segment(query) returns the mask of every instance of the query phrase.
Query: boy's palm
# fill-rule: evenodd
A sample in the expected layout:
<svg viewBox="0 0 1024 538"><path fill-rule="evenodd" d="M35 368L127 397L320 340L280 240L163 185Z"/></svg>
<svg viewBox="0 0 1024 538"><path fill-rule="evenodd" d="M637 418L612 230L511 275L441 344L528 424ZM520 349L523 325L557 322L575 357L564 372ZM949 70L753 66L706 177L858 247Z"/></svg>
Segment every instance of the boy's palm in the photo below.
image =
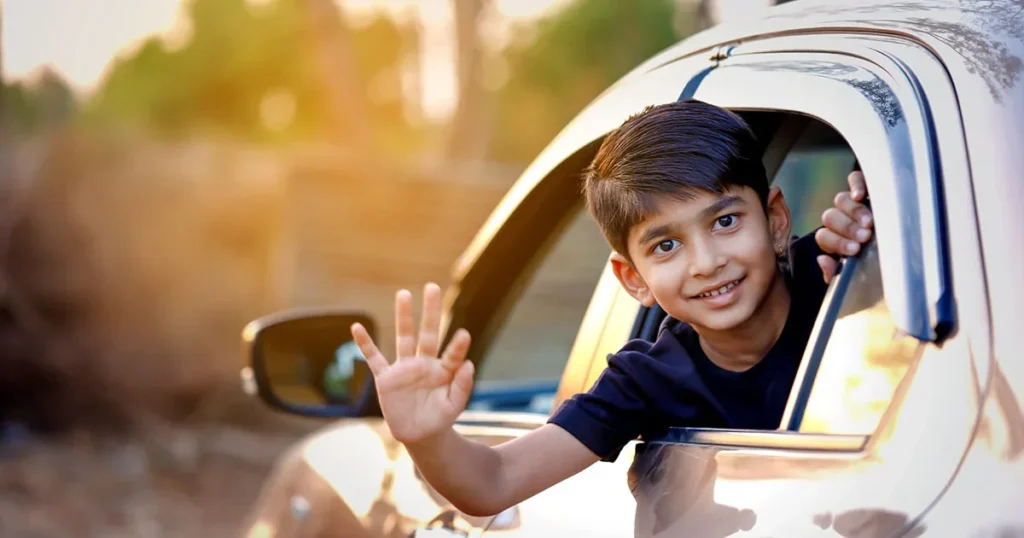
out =
<svg viewBox="0 0 1024 538"><path fill-rule="evenodd" d="M363 327L357 324L352 327L352 333L374 376L381 409L395 439L404 443L415 443L441 433L452 425L467 404L472 388L473 364L465 360L470 340L467 332L463 330L457 332L442 355L438 357L440 334L440 290L435 284L428 284L425 289L423 311L419 337L414 336L411 294L403 289L396 296L396 361L390 365Z"/></svg>

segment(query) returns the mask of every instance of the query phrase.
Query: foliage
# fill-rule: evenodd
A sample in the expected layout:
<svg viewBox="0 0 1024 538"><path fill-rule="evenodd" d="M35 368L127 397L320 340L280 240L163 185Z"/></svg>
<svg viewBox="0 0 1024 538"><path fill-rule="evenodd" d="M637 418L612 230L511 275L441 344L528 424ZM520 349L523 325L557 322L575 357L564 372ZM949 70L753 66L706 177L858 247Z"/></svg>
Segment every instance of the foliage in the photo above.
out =
<svg viewBox="0 0 1024 538"><path fill-rule="evenodd" d="M77 104L73 93L64 80L53 69L45 69L34 80L26 82L17 82L4 86L0 106L3 116L0 120L5 130L14 134L31 134L44 127L50 127L62 124L70 120L76 110Z"/></svg>
<svg viewBox="0 0 1024 538"><path fill-rule="evenodd" d="M133 54L114 63L89 110L91 121L142 124L165 134L183 134L199 128L260 141L281 141L322 139L329 130L326 98L303 0L277 0L256 5L245 0L192 0L187 10L192 36L182 47L173 50L159 38L149 39ZM357 78L376 139L401 138L405 127L399 70L405 56L416 45L396 23L382 16L350 31L356 72L341 75Z"/></svg>
<svg viewBox="0 0 1024 538"><path fill-rule="evenodd" d="M496 96L497 117L492 156L502 160L524 161L532 159L579 111L601 92L642 61L679 40L689 29L678 30L674 23L677 19L676 7L671 0L639 0L628 2L617 0L576 0L557 13L539 22L529 31L523 30L503 54L510 77ZM677 20L688 20L684 15Z"/></svg>
<svg viewBox="0 0 1024 538"><path fill-rule="evenodd" d="M259 3L246 0L190 0L185 11L190 38L176 47L155 36L113 64L87 108L84 120L96 126L137 125L167 136L182 137L200 130L261 142L328 140L337 116L331 114L332 85L326 84L317 53L323 52L313 34L306 0L274 0ZM546 19L524 24L498 61L486 62L483 78L489 78L487 70L504 64L508 81L493 93L493 129L488 156L497 160L528 162L587 103L638 63L689 33L686 22L695 18L679 12L673 0L576 0ZM408 123L401 76L412 58L417 58L418 36L382 14L367 24L348 27L350 50L328 52L351 55L353 69L346 71L339 61L337 76L355 78L361 93L353 98L365 114L371 132L365 135L385 154L410 154L424 148L429 132Z"/></svg>

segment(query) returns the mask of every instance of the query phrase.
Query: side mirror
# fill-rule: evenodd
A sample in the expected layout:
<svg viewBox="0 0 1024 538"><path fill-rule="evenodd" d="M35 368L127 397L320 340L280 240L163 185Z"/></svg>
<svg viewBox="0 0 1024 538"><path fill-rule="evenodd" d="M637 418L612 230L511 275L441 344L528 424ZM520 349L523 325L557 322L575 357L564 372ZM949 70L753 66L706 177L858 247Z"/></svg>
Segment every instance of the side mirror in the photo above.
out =
<svg viewBox="0 0 1024 538"><path fill-rule="evenodd" d="M243 352L250 366L242 370L243 385L250 392L255 392L269 406L300 415L323 417L357 417L378 414L379 410L372 375L364 358L352 338L350 328L353 323L360 322L374 338L377 330L373 319L364 314L326 309L316 310L301 309L275 313L250 322L242 332Z"/></svg>

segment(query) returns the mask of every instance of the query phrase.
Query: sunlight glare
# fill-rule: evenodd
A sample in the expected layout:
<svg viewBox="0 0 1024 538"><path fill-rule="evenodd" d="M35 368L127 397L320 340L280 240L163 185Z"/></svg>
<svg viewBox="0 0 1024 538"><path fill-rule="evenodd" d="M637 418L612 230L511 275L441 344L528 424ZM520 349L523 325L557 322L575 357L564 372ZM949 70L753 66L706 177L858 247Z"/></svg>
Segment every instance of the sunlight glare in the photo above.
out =
<svg viewBox="0 0 1024 538"><path fill-rule="evenodd" d="M322 477L359 519L366 519L386 477L392 470L386 449L378 433L367 424L353 422L322 432L304 447L303 456L309 467ZM338 453L338 447L344 447L344 452Z"/></svg>

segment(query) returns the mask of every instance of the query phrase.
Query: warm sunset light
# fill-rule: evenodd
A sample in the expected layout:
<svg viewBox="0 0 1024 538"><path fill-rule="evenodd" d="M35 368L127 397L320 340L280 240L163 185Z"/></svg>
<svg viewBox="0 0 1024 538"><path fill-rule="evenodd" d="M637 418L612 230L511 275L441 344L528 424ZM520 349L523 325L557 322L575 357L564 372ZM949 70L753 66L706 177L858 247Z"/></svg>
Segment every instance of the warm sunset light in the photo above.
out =
<svg viewBox="0 0 1024 538"><path fill-rule="evenodd" d="M67 79L76 89L87 92L93 90L107 72L111 59L132 51L146 38L157 34L172 46L180 46L180 41L188 39L189 28L181 19L181 11L189 3L185 0L12 0L5 0L3 7L3 71L5 78L20 79L34 77L44 66L50 66ZM357 20L381 11L399 19L418 18L423 26L422 51L419 58L424 71L420 99L425 111L433 118L442 119L451 114L457 98L454 61L453 16L449 0L343 0L338 3ZM564 4L569 0L494 0L495 12L487 36L499 45L508 39L513 25L540 17ZM274 125L282 121L280 113L268 112ZM271 0L246 0L250 5L258 6Z"/></svg>
<svg viewBox="0 0 1024 538"><path fill-rule="evenodd" d="M1024 188L1024 13L1018 0L24 0L0 0L0 537L266 538L823 537L1024 536L1024 228L1020 227Z"/></svg>

